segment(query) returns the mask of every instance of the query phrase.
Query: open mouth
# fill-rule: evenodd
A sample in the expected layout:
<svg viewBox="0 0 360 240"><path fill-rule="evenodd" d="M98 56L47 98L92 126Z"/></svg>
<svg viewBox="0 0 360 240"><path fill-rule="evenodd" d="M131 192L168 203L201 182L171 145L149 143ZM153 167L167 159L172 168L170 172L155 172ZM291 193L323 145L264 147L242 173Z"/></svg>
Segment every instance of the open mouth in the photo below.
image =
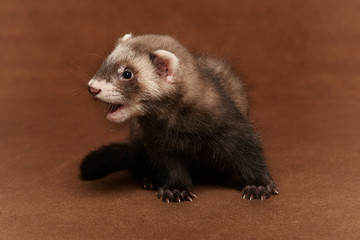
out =
<svg viewBox="0 0 360 240"><path fill-rule="evenodd" d="M107 114L111 114L115 112L124 105L120 104L106 103L105 103L107 108Z"/></svg>
<svg viewBox="0 0 360 240"><path fill-rule="evenodd" d="M117 104L100 101L105 105L106 109L106 118L111 121L116 122L121 122L127 119L127 112L123 104Z"/></svg>
<svg viewBox="0 0 360 240"><path fill-rule="evenodd" d="M105 105L106 113L106 118L111 121L119 123L124 121L128 119L129 117L128 109L124 104L114 103L107 102L95 97L94 100L97 101L98 101L104 105Z"/></svg>

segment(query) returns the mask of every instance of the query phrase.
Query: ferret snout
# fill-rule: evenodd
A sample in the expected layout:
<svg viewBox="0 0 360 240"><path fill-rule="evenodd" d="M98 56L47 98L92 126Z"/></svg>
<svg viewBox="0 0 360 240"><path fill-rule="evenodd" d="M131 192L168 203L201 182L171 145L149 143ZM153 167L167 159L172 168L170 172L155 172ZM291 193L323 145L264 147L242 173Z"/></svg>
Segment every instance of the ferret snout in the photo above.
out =
<svg viewBox="0 0 360 240"><path fill-rule="evenodd" d="M93 95L94 96L98 95L101 91L101 89L98 89L88 86L88 89L89 93Z"/></svg>

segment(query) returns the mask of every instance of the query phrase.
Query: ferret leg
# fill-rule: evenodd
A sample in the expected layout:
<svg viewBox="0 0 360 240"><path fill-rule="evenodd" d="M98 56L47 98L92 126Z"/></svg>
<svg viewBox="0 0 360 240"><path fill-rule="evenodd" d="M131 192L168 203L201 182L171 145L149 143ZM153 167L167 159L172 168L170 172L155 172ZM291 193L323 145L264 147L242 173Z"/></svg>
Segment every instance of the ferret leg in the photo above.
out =
<svg viewBox="0 0 360 240"><path fill-rule="evenodd" d="M182 163L181 160L173 156L169 157L161 158L164 160L157 166L162 166L158 169L161 174L159 177L161 180L161 186L158 191L158 198L167 203L172 202L192 201L196 197L195 193L191 192L191 186L192 186L190 174L186 168Z"/></svg>
<svg viewBox="0 0 360 240"><path fill-rule="evenodd" d="M159 185L159 181L157 177L150 166L149 161L150 161L145 148L143 145L136 147L136 160L133 164L132 168L133 172L137 178L142 180L142 185L144 189L149 190L154 190L158 189Z"/></svg>
<svg viewBox="0 0 360 240"><path fill-rule="evenodd" d="M270 196L279 194L278 188L271 178L266 166L262 149L258 140L255 135L252 134L248 135L242 134L243 138L239 139L223 147L223 153L228 153L225 161L227 166L234 174L242 179L245 185L242 190L242 197L245 199L259 199L263 200L269 198ZM245 139L244 136L248 136ZM235 146L237 147L230 147Z"/></svg>
<svg viewBox="0 0 360 240"><path fill-rule="evenodd" d="M257 156L253 153L249 155L242 155L241 159L237 161L235 169L235 174L241 177L245 181L245 186L242 190L242 195L243 199L247 199L251 200L255 199L259 199L263 200L268 198L272 195L276 195L279 193L276 185L273 181L269 174L263 158L262 154Z"/></svg>

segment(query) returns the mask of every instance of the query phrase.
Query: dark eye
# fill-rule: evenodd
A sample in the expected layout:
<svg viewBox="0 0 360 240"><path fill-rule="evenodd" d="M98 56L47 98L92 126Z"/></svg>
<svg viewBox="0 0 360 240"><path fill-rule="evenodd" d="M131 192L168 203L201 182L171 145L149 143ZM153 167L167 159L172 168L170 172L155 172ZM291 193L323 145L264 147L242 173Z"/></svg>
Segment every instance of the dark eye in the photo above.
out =
<svg viewBox="0 0 360 240"><path fill-rule="evenodd" d="M127 80L132 78L133 76L133 74L131 70L127 69L123 72L122 76L124 79L128 79Z"/></svg>

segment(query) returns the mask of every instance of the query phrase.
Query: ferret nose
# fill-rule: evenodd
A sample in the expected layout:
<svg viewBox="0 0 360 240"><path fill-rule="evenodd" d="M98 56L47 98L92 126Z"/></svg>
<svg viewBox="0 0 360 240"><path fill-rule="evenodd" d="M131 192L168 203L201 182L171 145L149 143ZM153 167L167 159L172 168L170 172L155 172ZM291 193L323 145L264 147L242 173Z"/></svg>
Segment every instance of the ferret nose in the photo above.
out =
<svg viewBox="0 0 360 240"><path fill-rule="evenodd" d="M98 95L101 91L101 89L98 89L88 86L88 89L89 93L93 95L94 96Z"/></svg>

